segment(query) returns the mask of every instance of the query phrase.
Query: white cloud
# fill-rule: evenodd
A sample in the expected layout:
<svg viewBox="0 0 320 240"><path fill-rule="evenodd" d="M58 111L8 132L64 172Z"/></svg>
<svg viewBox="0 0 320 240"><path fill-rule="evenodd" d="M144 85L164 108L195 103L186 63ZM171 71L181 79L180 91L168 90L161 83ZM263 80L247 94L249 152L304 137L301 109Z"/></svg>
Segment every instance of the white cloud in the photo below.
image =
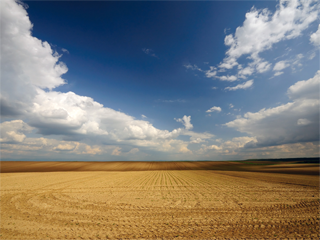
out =
<svg viewBox="0 0 320 240"><path fill-rule="evenodd" d="M238 72L239 76L239 77L243 78L247 78L244 76L248 75L252 75L254 71L254 68L251 67L247 67L242 69Z"/></svg>
<svg viewBox="0 0 320 240"><path fill-rule="evenodd" d="M215 112L213 111L221 112L222 111L221 107L214 106L212 107L208 110L205 112Z"/></svg>
<svg viewBox="0 0 320 240"><path fill-rule="evenodd" d="M273 71L280 71L290 66L287 61L280 61L276 63L273 69Z"/></svg>
<svg viewBox="0 0 320 240"><path fill-rule="evenodd" d="M233 104L229 104L229 108L234 108L234 105Z"/></svg>
<svg viewBox="0 0 320 240"><path fill-rule="evenodd" d="M66 144L60 144L56 147L53 148L54 150L59 151L70 151L75 149L77 145L78 144L72 143L74 144L68 143L64 143Z"/></svg>
<svg viewBox="0 0 320 240"><path fill-rule="evenodd" d="M253 66L256 66L256 68L258 72L259 73L263 73L269 70L271 66L271 64L270 63L266 61L261 61L263 60L259 59L253 63Z"/></svg>
<svg viewBox="0 0 320 240"><path fill-rule="evenodd" d="M144 118L148 118L146 116L142 114L141 117Z"/></svg>
<svg viewBox="0 0 320 240"><path fill-rule="evenodd" d="M288 96L292 99L319 99L319 95L320 75L320 70L318 70L313 78L307 79L309 80L299 81L294 84L295 85L290 86L287 92Z"/></svg>
<svg viewBox="0 0 320 240"><path fill-rule="evenodd" d="M224 89L231 91L241 89L246 89L252 86L253 84L253 80L250 80L244 83L240 84L239 84L234 87L227 87Z"/></svg>
<svg viewBox="0 0 320 240"><path fill-rule="evenodd" d="M216 68L217 67L211 66L210 65L210 70L205 71L206 77L210 78L216 76L217 73Z"/></svg>
<svg viewBox="0 0 320 240"><path fill-rule="evenodd" d="M205 142L205 140L201 138L191 137L190 139L190 143L199 144L197 143Z"/></svg>
<svg viewBox="0 0 320 240"><path fill-rule="evenodd" d="M226 53L226 57L219 66L222 69L230 69L238 65L237 60L244 55L249 55L253 61L249 66L254 67L260 74L270 69L270 64L259 57L259 53L260 53L272 48L273 45L281 41L295 38L301 35L302 31L308 28L311 23L317 20L318 14L318 4L316 0L302 1L294 0L288 1L284 0L280 0L277 10L272 14L268 9L258 10L253 7L250 12L246 13L246 18L242 26L237 28L234 35L230 34L225 37L225 45L230 47ZM318 37L314 37L311 39L315 39Z"/></svg>
<svg viewBox="0 0 320 240"><path fill-rule="evenodd" d="M315 33L311 34L310 38L310 42L314 45L316 46L320 46L320 25L319 23L318 29Z"/></svg>
<svg viewBox="0 0 320 240"><path fill-rule="evenodd" d="M230 140L224 141L219 140L216 142L220 142L220 146L216 145L207 145L203 144L201 148L198 152L198 153L203 154L206 152L211 151L209 152L219 153L225 155L237 155L239 154L239 150L243 148L247 143L252 142L256 142L256 139L253 137L235 137Z"/></svg>
<svg viewBox="0 0 320 240"><path fill-rule="evenodd" d="M274 74L274 78L276 76L279 76L283 74L285 72L277 72Z"/></svg>
<svg viewBox="0 0 320 240"><path fill-rule="evenodd" d="M54 139L42 138L44 137L36 138L29 138L24 134L30 133L34 129L26 123L21 120L14 120L1 123L1 138L0 140L2 148L5 152L12 152L20 153L22 156L29 155L34 151L37 151L37 155L41 152L48 154L54 152L65 152L76 154L96 154L101 152L100 147L98 146L90 146L86 144L73 141L62 141Z"/></svg>
<svg viewBox="0 0 320 240"><path fill-rule="evenodd" d="M31 132L33 128L28 125L21 120L12 120L14 121L7 122L3 122L0 124L1 128L1 132L0 141L1 143L10 142L23 142L26 137L25 133L27 133Z"/></svg>
<svg viewBox="0 0 320 240"><path fill-rule="evenodd" d="M304 142L311 142L319 140L319 95L320 71L318 71L313 78L305 81L300 81L293 85L288 90L288 96L293 101L274 108L262 109L258 112L255 113L247 112L244 116L225 124L227 126L233 128L257 138L257 142L248 143L246 147L255 147L272 146L284 144Z"/></svg>
<svg viewBox="0 0 320 240"><path fill-rule="evenodd" d="M232 82L237 80L237 77L234 75L230 75L232 76L226 75L228 76L217 76L215 77L223 81L228 81Z"/></svg>
<svg viewBox="0 0 320 240"><path fill-rule="evenodd" d="M28 124L29 128L34 127L36 132L43 135L55 135L64 139L67 143L58 143L51 149L57 152L68 149L73 141L80 143L75 149L67 152L92 154L101 152L100 146L85 145L84 141L96 144L112 145L123 144L134 146L144 146L156 151L170 150L174 152L187 151L187 142L174 139L187 130L179 128L171 131L157 129L149 121L139 120L122 112L108 108L88 97L71 92L64 93L55 91L53 89L66 83L61 77L68 70L64 63L59 62L59 56L51 48L49 44L32 36L32 25L23 6L11 0L1 1L1 24L2 28L1 57L2 66L1 87L1 111L2 117L14 117L28 120L27 124L21 121L20 125ZM25 142L27 138L25 130L12 130L8 129L1 136L1 142ZM190 117L184 116L181 121L187 129L191 129ZM145 49L145 54L152 54L151 49ZM183 100L173 100L179 102L186 102Z"/></svg>
<svg viewBox="0 0 320 240"><path fill-rule="evenodd" d="M181 122L185 127L187 130L192 129L193 127L193 125L191 123L191 116L188 116L184 115L182 119L180 118L176 119L176 118L174 119L178 122Z"/></svg>
<svg viewBox="0 0 320 240"><path fill-rule="evenodd" d="M49 44L34 37L31 34L32 25L25 10L22 5L10 0L5 0L1 2L0 14L1 16L1 97L1 116L14 116L26 113L33 105L32 100L36 94L35 88L51 89L66 83L60 76L68 71L65 64L59 61L59 55L52 50Z"/></svg>

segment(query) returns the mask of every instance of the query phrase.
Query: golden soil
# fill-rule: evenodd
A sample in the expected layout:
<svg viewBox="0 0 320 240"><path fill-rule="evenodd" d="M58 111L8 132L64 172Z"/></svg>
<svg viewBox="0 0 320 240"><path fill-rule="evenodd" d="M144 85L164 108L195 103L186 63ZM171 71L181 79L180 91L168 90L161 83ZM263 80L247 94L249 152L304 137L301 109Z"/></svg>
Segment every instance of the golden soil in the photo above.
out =
<svg viewBox="0 0 320 240"><path fill-rule="evenodd" d="M1 173L18 172L41 172L64 171L139 171L162 170L216 170L239 171L268 172L281 173L285 173L309 175L319 175L319 163L310 164L302 164L295 161L290 162L280 161L274 162L266 160L264 161L200 161L162 162L86 162L52 162L44 161L46 162L32 161L1 161L0 167Z"/></svg>
<svg viewBox="0 0 320 240"><path fill-rule="evenodd" d="M319 175L306 175L235 171L203 170L158 170L156 171L127 171L45 172L1 173L1 239L174 239L275 239L279 238L304 239L319 239Z"/></svg>

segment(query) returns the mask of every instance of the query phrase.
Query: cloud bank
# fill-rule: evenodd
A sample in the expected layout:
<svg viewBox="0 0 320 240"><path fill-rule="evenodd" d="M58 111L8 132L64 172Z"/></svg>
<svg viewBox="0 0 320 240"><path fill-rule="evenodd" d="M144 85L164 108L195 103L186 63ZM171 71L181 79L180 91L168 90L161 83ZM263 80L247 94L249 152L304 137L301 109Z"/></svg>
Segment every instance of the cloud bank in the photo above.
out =
<svg viewBox="0 0 320 240"><path fill-rule="evenodd" d="M287 94L292 101L274 108L262 109L258 112L254 113L248 112L242 117L227 123L225 125L247 134L256 138L257 142L250 142L246 144L246 147L260 147L282 145L292 143L315 142L319 141L319 96L320 74L320 69L314 76L314 77L304 81L300 81L289 87Z"/></svg>
<svg viewBox="0 0 320 240"><path fill-rule="evenodd" d="M25 132L33 129L38 134L45 136L60 136L65 141L81 141L99 144L126 144L132 146L144 146L159 151L180 151L182 144L187 152L186 144L180 140L175 140L184 129L179 128L171 131L157 129L150 122L136 119L124 113L104 106L90 97L77 95L74 91L65 93L54 91L55 88L67 83L62 77L68 70L65 64L59 60L61 55L51 49L50 44L32 36L32 26L27 13L22 4L11 0L3 0L1 10L2 39L1 48L2 77L1 100L1 117L6 118L16 117L20 120L3 123L4 128L1 140L3 142L22 142L26 139ZM76 147L69 142L67 145L57 145L53 149L57 151L70 151ZM190 117L184 116L181 121L187 129L191 129ZM151 49L144 49L145 53L153 56ZM17 130L16 125L23 126Z"/></svg>

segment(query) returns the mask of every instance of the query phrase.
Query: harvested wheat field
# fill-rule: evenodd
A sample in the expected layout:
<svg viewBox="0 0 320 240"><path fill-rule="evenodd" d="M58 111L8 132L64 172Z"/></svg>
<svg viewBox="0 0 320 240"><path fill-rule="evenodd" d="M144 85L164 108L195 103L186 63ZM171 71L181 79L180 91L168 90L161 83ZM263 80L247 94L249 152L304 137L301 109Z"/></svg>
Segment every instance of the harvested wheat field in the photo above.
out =
<svg viewBox="0 0 320 240"><path fill-rule="evenodd" d="M311 175L239 171L205 170L155 170L151 171L119 171L33 172L1 173L1 239L175 239L281 239L285 238L298 239L319 239L319 175Z"/></svg>

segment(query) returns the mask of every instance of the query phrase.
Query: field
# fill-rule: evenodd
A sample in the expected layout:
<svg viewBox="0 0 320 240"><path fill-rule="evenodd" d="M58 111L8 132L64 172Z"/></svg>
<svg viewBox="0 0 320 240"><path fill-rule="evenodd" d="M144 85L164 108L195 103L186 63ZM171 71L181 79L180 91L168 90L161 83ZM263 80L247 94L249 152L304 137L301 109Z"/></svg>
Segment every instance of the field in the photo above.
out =
<svg viewBox="0 0 320 240"><path fill-rule="evenodd" d="M78 163L76 170L75 165L64 163L28 163L16 166L14 173L14 164L1 162L1 239L174 239L255 239L300 238L319 239L319 174L319 164L303 164L285 163L269 164L265 162L247 164L234 162L222 163L213 162L205 163L168 163L155 166L149 163L124 164L120 163L111 163L105 168L97 163L87 163L85 172ZM22 172L22 165L27 171ZM92 171L98 169L103 171Z"/></svg>

